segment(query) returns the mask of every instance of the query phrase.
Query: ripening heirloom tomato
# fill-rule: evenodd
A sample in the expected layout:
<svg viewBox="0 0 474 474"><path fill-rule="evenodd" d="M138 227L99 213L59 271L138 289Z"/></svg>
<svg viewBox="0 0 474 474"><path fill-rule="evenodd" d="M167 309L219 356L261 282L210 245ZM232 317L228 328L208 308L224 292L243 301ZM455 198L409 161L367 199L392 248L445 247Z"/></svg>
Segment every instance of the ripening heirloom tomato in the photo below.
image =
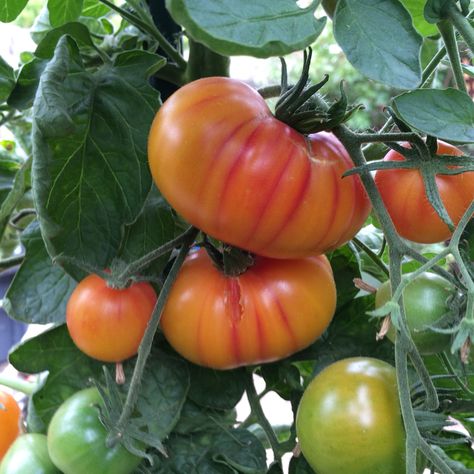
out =
<svg viewBox="0 0 474 474"><path fill-rule="evenodd" d="M1 460L11 445L20 433L21 410L13 396L6 392L0 391L0 458Z"/></svg>
<svg viewBox="0 0 474 474"><path fill-rule="evenodd" d="M53 463L65 474L129 474L133 472L140 462L140 458L132 454L119 444L107 449L106 442L107 433L99 418L99 407L103 405L103 401L96 387L82 390L76 393L62 404L55 413L48 428L48 450Z"/></svg>
<svg viewBox="0 0 474 474"><path fill-rule="evenodd" d="M314 470L319 474L400 474L405 472L405 434L400 411L395 369L388 363L372 358L356 357L338 361L327 367L313 379L303 394L297 413L296 422L297 434L303 455Z"/></svg>
<svg viewBox="0 0 474 474"><path fill-rule="evenodd" d="M120 362L136 354L156 302L156 293L150 284L145 282L134 283L126 289L115 289L108 286L105 280L96 275L90 275L79 283L71 295L66 308L66 322L71 337L79 349L91 357L102 361L113 362Z"/></svg>
<svg viewBox="0 0 474 474"><path fill-rule="evenodd" d="M448 348L452 337L448 334L443 334L432 331L428 326L432 325L449 311L447 301L453 290L452 285L445 279L435 274L429 273L424 273L407 286L403 292L407 324L414 342L421 354L426 355L438 353ZM377 291L375 301L376 308L381 307L391 299L391 290L390 281L386 281ZM386 335L393 343L396 337L396 330L392 326Z"/></svg>
<svg viewBox="0 0 474 474"><path fill-rule="evenodd" d="M414 242L423 243L436 243L447 239L451 236L451 232L446 224L440 218L428 200L426 195L422 177L418 170L408 169L393 169L389 170L378 170L375 175L375 180L385 205L399 234L403 237ZM436 175L436 181L440 196L453 223L457 224L466 210L474 199L474 172L467 172L456 175ZM462 155L461 150L447 143L439 141L437 153L443 155ZM383 161L403 161L404 157L392 149L385 157Z"/></svg>
<svg viewBox="0 0 474 474"><path fill-rule="evenodd" d="M363 224L370 210L370 204L358 176L342 178L342 174L353 166L348 153L334 135L323 132L306 137L274 117L262 97L249 86L239 81L223 77L199 79L182 87L167 100L157 113L149 133L148 158L153 178L165 198L188 221L213 237L263 256L275 258L296 258L320 254L337 247L351 239Z"/></svg>
<svg viewBox="0 0 474 474"><path fill-rule="evenodd" d="M183 357L197 364L218 369L226 369L281 359L307 346L320 336L328 326L334 313L336 300L336 291L331 267L325 256L280 260L257 257L254 265L237 277L228 277L216 269L205 250L201 249L190 254L184 264L173 286L161 318L161 327L168 341Z"/></svg>
<svg viewBox="0 0 474 474"><path fill-rule="evenodd" d="M52 462L49 456L47 445L47 440L46 435L35 433L33 434L25 434L17 438L8 451L0 464L0 474L59 474L61 473Z"/></svg>

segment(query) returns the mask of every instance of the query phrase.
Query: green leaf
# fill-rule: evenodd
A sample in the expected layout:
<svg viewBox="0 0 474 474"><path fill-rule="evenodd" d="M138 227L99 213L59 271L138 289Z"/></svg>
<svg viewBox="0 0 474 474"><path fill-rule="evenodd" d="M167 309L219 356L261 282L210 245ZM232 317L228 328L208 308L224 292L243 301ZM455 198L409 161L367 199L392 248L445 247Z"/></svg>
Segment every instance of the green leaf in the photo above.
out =
<svg viewBox="0 0 474 474"><path fill-rule="evenodd" d="M202 43L210 49L225 56L234 55L248 55L263 58L274 56L282 56L305 48L313 43L323 30L327 18L317 19L313 15L318 2L302 9L292 0L268 0L256 2L237 2L233 0L167 0L166 5L175 21L184 26L189 36L198 43Z"/></svg>
<svg viewBox="0 0 474 474"><path fill-rule="evenodd" d="M39 44L40 42L52 28L49 18L49 12L46 4L41 10L39 14L36 18L33 25L30 30L30 35L35 43Z"/></svg>
<svg viewBox="0 0 474 474"><path fill-rule="evenodd" d="M456 89L449 88L445 90L431 89L422 89L402 94L393 99L394 110L399 117L414 128L426 134L445 140L464 143L474 143L474 105L471 98L466 94Z"/></svg>
<svg viewBox="0 0 474 474"><path fill-rule="evenodd" d="M126 227L123 245L119 258L125 262L130 263L138 259L172 239L175 235L176 228L175 221L171 208L164 200L154 185L137 220L131 225ZM147 273L151 272L155 275L160 274L169 259L169 254L166 254L155 260Z"/></svg>
<svg viewBox="0 0 474 474"><path fill-rule="evenodd" d="M109 8L98 0L83 0L83 7L82 11L81 16L96 18L99 18L106 15L110 12Z"/></svg>
<svg viewBox="0 0 474 474"><path fill-rule="evenodd" d="M88 46L93 48L94 44L91 38L90 33L87 27L81 23L75 22L71 22L49 31L39 44L35 52L36 57L44 59L49 59L53 57L54 51L59 40L64 35L69 35L81 46Z"/></svg>
<svg viewBox="0 0 474 474"><path fill-rule="evenodd" d="M17 17L22 11L28 2L28 0L2 0L0 3L0 22L4 22L7 23L12 21L16 19Z"/></svg>
<svg viewBox="0 0 474 474"><path fill-rule="evenodd" d="M424 10L424 16L426 20L430 23L435 24L445 19L444 11L448 4L452 3L452 0L429 0L424 2L426 3Z"/></svg>
<svg viewBox="0 0 474 474"><path fill-rule="evenodd" d="M32 107L41 76L46 66L48 61L41 59L33 59L32 61L24 65L21 69L15 86L8 99L8 105L19 110L24 110Z"/></svg>
<svg viewBox="0 0 474 474"><path fill-rule="evenodd" d="M258 439L247 430L239 429L218 429L213 431L194 434L190 436L183 436L171 435L166 447L169 454L168 459L160 458L152 470L153 473L166 474L186 473L219 474L235 473L256 474L266 474L266 456L264 448Z"/></svg>
<svg viewBox="0 0 474 474"><path fill-rule="evenodd" d="M289 474L313 474L314 472L307 462L303 456L304 455L301 455L297 457L292 457L290 462L289 469Z"/></svg>
<svg viewBox="0 0 474 474"><path fill-rule="evenodd" d="M339 0L334 21L334 32L336 40L353 66L367 77L394 87L404 89L412 89L417 87L421 80L420 50L422 43L422 39L413 27L411 18L408 12L398 1L390 0L365 0L361 1Z"/></svg>
<svg viewBox="0 0 474 474"><path fill-rule="evenodd" d="M191 377L191 385L188 397L191 400L201 406L213 409L228 410L233 408L241 398L244 393L247 375L244 369L239 369L224 371L219 371L198 366L193 364L189 364Z"/></svg>
<svg viewBox="0 0 474 474"><path fill-rule="evenodd" d="M53 27L57 27L69 22L75 21L80 16L83 6L83 0L48 0L49 21Z"/></svg>
<svg viewBox="0 0 474 474"><path fill-rule="evenodd" d="M34 412L37 419L36 425L39 429L41 421L43 424L41 431L45 431L52 416L61 403L74 393L88 385L91 377L96 378L100 376L102 372L101 368L103 364L88 357L76 348L70 337L65 324L43 333L36 337L28 340L17 347L9 356L10 363L19 371L29 374L35 374L48 371L47 379L41 389L34 394L31 402L34 408Z"/></svg>
<svg viewBox="0 0 474 474"><path fill-rule="evenodd" d="M9 96L15 85L15 76L14 71L4 59L0 57L0 104L6 100Z"/></svg>
<svg viewBox="0 0 474 474"><path fill-rule="evenodd" d="M84 68L72 40L64 36L59 42L54 56L43 73L34 105L34 122L33 135L34 143L33 188L43 236L50 255L55 256L59 254L80 259L95 266L104 267L116 256L121 244L125 225L135 222L150 191L151 181L146 152L147 135L159 103L157 92L148 84L147 76L163 65L164 60L156 55L142 51L131 51L118 54L113 65L106 65L93 73Z"/></svg>
<svg viewBox="0 0 474 474"><path fill-rule="evenodd" d="M427 0L400 0L401 2L410 13L413 21L413 25L420 34L424 36L434 36L439 34L437 27L427 22L424 16L424 8Z"/></svg>
<svg viewBox="0 0 474 474"><path fill-rule="evenodd" d="M76 281L66 274L62 268L52 264L42 239L38 223L34 221L22 234L22 242L26 250L25 259L16 274L3 300L3 305L9 316L16 320L34 324L61 323L65 322L65 309L69 297L76 285Z"/></svg>
<svg viewBox="0 0 474 474"><path fill-rule="evenodd" d="M464 450L464 454L462 458L462 462L457 460L452 459L450 455L446 454L447 449L445 448L443 449L438 446L432 445L432 449L445 461L455 474L474 474L474 468L472 468L474 463L471 461L474 459L472 451L468 454L469 447L467 450ZM468 462L467 466L463 463Z"/></svg>
<svg viewBox="0 0 474 474"><path fill-rule="evenodd" d="M140 424L146 427L149 434L162 441L167 437L177 423L190 386L190 380L186 362L182 359L168 355L161 351L153 351L147 363L144 374L145 382L141 386L136 408L139 413ZM134 363L128 362L127 378L130 382ZM128 382L124 388L128 390Z"/></svg>

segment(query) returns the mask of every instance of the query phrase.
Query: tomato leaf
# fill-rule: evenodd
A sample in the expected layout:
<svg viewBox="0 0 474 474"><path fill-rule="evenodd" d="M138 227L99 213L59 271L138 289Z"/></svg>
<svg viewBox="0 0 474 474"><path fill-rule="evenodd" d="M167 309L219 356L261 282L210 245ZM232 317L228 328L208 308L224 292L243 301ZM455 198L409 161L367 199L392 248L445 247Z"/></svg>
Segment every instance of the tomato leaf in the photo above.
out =
<svg viewBox="0 0 474 474"><path fill-rule="evenodd" d="M159 458L152 469L152 473L167 474L196 472L210 474L221 474L229 472L244 472L250 474L266 474L266 456L264 448L258 439L247 430L239 429L222 429L217 428L213 431L199 433L188 436L171 435L167 444L168 458Z"/></svg>
<svg viewBox="0 0 474 474"><path fill-rule="evenodd" d="M314 472L307 462L303 456L304 455L301 455L297 457L292 457L289 466L289 474L313 474Z"/></svg>
<svg viewBox="0 0 474 474"><path fill-rule="evenodd" d="M3 0L0 4L0 22L4 22L7 23L12 21L16 19L17 17L22 11L28 2L28 0Z"/></svg>
<svg viewBox="0 0 474 474"><path fill-rule="evenodd" d="M34 324L61 323L65 321L65 310L68 298L76 285L76 281L66 274L63 269L53 264L46 250L37 221L33 221L22 234L22 242L26 249L25 259L16 274L5 296L3 305L10 317L16 320Z"/></svg>
<svg viewBox="0 0 474 474"><path fill-rule="evenodd" d="M0 57L0 103L4 102L9 96L14 87L15 83L15 75L13 69L4 59Z"/></svg>
<svg viewBox="0 0 474 474"><path fill-rule="evenodd" d="M191 379L191 384L189 394L189 399L201 406L212 409L227 410L232 409L241 398L245 390L245 385L247 376L244 369L239 369L224 371L219 371L198 366L193 364L189 364Z"/></svg>
<svg viewBox="0 0 474 474"><path fill-rule="evenodd" d="M48 4L49 18L51 25L54 27L60 26L66 23L76 20L79 16L82 10L83 4L83 0L48 0Z"/></svg>
<svg viewBox="0 0 474 474"><path fill-rule="evenodd" d="M119 54L112 65L107 65L94 72L84 69L73 40L63 37L59 42L54 56L43 73L34 106L34 145L33 188L43 236L50 254L75 257L99 267L105 267L120 249L124 225L133 223L140 213L151 186L151 180L146 153L147 134L159 102L157 94L148 84L146 77L165 62L156 55L140 51L130 51Z"/></svg>
<svg viewBox="0 0 474 474"><path fill-rule="evenodd" d="M83 0L83 7L81 15L87 17L99 18L106 15L110 12L110 8L97 0Z"/></svg>
<svg viewBox="0 0 474 474"><path fill-rule="evenodd" d="M439 34L439 32L436 26L427 22L424 16L424 8L427 0L401 0L401 2L410 13L412 17L413 23L414 26L419 33L424 36L433 36Z"/></svg>
<svg viewBox="0 0 474 474"><path fill-rule="evenodd" d="M367 77L394 87L404 89L412 89L417 87L421 80L420 50L422 45L422 39L413 27L411 17L405 8L398 2L391 0L367 0L354 2L350 0L339 0L334 21L334 32L336 40L353 66ZM392 38L397 40L386 40Z"/></svg>
<svg viewBox="0 0 474 474"><path fill-rule="evenodd" d="M10 363L19 371L30 374L35 374L48 371L48 375L44 384L33 396L31 401L37 421L36 425L43 424L41 431L45 430L54 413L61 403L78 390L87 386L91 377L98 377L101 373L101 363L90 358L77 349L70 337L65 324L43 333L23 343L11 352L9 356Z"/></svg>
<svg viewBox="0 0 474 474"><path fill-rule="evenodd" d="M471 98L466 94L456 89L449 88L445 90L427 89L422 89L402 94L393 99L394 111L400 118L419 131L445 140L464 143L474 143L474 105Z"/></svg>
<svg viewBox="0 0 474 474"><path fill-rule="evenodd" d="M317 3L301 9L293 0L268 0L257 2L236 2L232 0L167 0L166 5L175 21L184 26L188 34L197 42L202 43L212 50L223 55L248 55L262 58L285 55L302 49L312 44L321 33L326 22L326 18L316 19L314 13Z"/></svg>

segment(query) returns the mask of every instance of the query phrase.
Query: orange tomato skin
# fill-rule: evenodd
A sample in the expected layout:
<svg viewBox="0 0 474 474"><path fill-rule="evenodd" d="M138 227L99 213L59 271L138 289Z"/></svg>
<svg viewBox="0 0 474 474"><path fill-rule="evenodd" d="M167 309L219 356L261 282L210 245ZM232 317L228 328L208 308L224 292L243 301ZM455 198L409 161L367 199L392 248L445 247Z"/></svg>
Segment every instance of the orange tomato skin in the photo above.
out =
<svg viewBox="0 0 474 474"><path fill-rule="evenodd" d="M335 311L336 291L331 267L325 255L300 259L271 259L257 256L254 265L237 277L228 277L216 269L205 251L201 249L190 254L186 260L173 286L161 318L161 327L165 336L174 349L187 359L197 364L218 369L226 369L281 359L306 347L319 337L329 325Z"/></svg>
<svg viewBox="0 0 474 474"><path fill-rule="evenodd" d="M390 170L377 170L375 177L376 184L397 231L401 236L411 241L425 244L440 242L450 238L452 233L433 208L426 195L421 174L418 170L408 169L394 169ZM437 175L435 179L441 198L452 221L456 225L473 200L474 196L474 172L467 172L456 175ZM462 151L450 144L438 140L438 154L449 155L462 155ZM403 161L404 157L391 149L384 158L384 161Z"/></svg>
<svg viewBox="0 0 474 474"><path fill-rule="evenodd" d="M181 88L166 101L154 119L149 136L148 149L149 163L154 180L164 197L188 221L213 237L264 256L275 258L296 258L320 254L344 244L360 229L370 210L370 204L358 176L342 178L342 174L353 166L349 154L333 134L323 132L305 137L273 116L263 98L249 86L239 81L227 78L214 77L197 80Z"/></svg>
<svg viewBox="0 0 474 474"><path fill-rule="evenodd" d="M13 396L6 392L0 391L0 460L1 460L20 433L21 410Z"/></svg>
<svg viewBox="0 0 474 474"><path fill-rule="evenodd" d="M108 287L105 280L96 275L90 275L79 283L71 295L66 308L66 322L71 337L80 350L91 357L105 362L120 362L136 354L157 299L156 293L150 284L145 282L138 282L125 289L116 289Z"/></svg>

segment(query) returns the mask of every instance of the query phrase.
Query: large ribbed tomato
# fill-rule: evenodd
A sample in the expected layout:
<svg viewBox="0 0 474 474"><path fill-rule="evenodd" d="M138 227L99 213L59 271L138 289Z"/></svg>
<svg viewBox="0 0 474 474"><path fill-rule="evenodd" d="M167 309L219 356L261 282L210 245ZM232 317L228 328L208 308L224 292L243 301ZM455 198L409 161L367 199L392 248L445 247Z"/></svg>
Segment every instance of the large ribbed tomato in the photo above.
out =
<svg viewBox="0 0 474 474"><path fill-rule="evenodd" d="M157 297L153 288L148 282L137 282L124 289L117 289L109 287L104 279L94 274L88 276L75 288L68 301L66 312L66 320L68 329L72 339L79 349L91 357L102 361L113 362L120 362L136 354L154 308Z"/></svg>
<svg viewBox="0 0 474 474"><path fill-rule="evenodd" d="M412 241L422 243L436 243L447 239L451 236L451 232L446 224L440 218L428 200L426 195L422 177L419 171L414 169L393 169L389 170L377 170L375 180L388 211L399 234L403 237ZM457 224L466 210L474 199L474 172L467 172L456 175L437 175L435 179L442 200L453 222ZM437 153L443 155L462 155L461 150L447 143L439 141ZM400 161L404 160L403 156L392 149L386 154L384 161Z"/></svg>
<svg viewBox="0 0 474 474"><path fill-rule="evenodd" d="M369 202L358 177L342 178L342 174L353 165L346 150L331 133L319 133L306 137L274 117L262 97L248 85L236 80L220 77L197 80L181 88L168 99L156 115L149 134L148 159L154 180L166 199L188 221L213 237L264 256L279 258L295 258L318 254L339 246L351 239L363 224L370 210Z"/></svg>
<svg viewBox="0 0 474 474"><path fill-rule="evenodd" d="M309 257L302 259L272 259L256 256L255 264L237 277L227 277L215 267L206 252L201 249L190 254L184 264L172 288L161 319L161 327L168 341L182 356L195 363L219 369L225 369L275 360L285 357L307 346L320 336L328 326L334 313L336 300L336 291L331 267L325 256Z"/></svg>

